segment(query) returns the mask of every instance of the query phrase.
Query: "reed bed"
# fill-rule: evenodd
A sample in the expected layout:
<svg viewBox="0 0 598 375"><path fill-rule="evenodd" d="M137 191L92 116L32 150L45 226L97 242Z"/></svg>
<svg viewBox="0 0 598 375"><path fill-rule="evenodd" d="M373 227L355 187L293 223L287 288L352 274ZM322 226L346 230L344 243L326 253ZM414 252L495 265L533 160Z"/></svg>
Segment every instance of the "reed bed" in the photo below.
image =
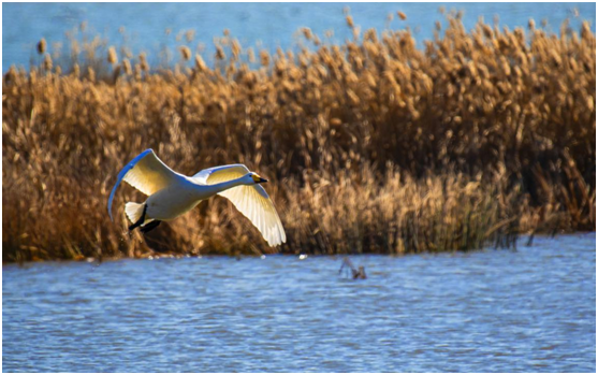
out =
<svg viewBox="0 0 598 375"><path fill-rule="evenodd" d="M134 55L125 47L118 49L99 38L80 40L72 35L69 53L49 55L45 39L37 45L38 59L30 70L12 68L3 76L3 261L131 256L144 257L156 251L180 254L258 254L271 251L251 224L220 197L201 204L200 208L145 235L127 236L122 204L128 200L143 201L143 196L129 187L121 188L115 203L116 223L110 222L106 210L107 199L119 168L145 148L152 147L166 164L187 175L209 166L239 162L272 180L266 187L274 198L289 239L282 252L324 254L377 252L395 254L514 246L519 233L595 230L596 111L595 88L596 57L595 36L585 22L580 30L571 30L565 22L558 35L531 24L512 30L480 22L472 31L465 30L457 14L449 15L447 30L436 29L435 38L419 49L409 29L362 32L349 15L346 20L355 37L340 44L323 43L310 29L303 29L294 49L273 53L244 47L226 31L212 54L191 49L193 35L188 33L175 54L163 52L153 68L146 53Z"/></svg>

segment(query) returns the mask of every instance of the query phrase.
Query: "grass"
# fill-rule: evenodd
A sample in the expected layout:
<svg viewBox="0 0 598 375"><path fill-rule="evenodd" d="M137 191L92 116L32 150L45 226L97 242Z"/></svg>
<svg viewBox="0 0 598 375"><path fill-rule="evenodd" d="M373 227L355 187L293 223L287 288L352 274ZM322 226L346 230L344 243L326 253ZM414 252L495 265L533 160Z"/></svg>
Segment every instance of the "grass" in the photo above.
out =
<svg viewBox="0 0 598 375"><path fill-rule="evenodd" d="M107 197L121 167L145 148L152 147L166 164L187 175L209 166L240 162L271 180L266 188L275 201L289 239L282 252L327 254L376 252L398 254L414 252L476 249L489 244L502 247L513 246L519 233L595 230L596 113L595 108L596 39L586 22L578 32L564 24L557 35L531 25L513 30L480 22L471 32L464 29L458 15L452 14L446 31L437 27L435 38L419 50L409 29L362 32L348 19L355 38L339 45L325 43L307 28L292 50L271 54L243 47L226 31L213 53L191 50L192 33L182 40L176 54L163 50L152 68L148 54L133 55L128 47L117 48L81 32L71 35L69 53L48 53L46 40L38 44L36 63L29 71L12 67L3 77L3 261L132 256L143 257L157 251L197 254L255 254L272 251L251 224L219 197L145 236L127 237L123 206L127 200L144 201L141 193L122 187L115 202L116 224L111 223L106 212Z"/></svg>

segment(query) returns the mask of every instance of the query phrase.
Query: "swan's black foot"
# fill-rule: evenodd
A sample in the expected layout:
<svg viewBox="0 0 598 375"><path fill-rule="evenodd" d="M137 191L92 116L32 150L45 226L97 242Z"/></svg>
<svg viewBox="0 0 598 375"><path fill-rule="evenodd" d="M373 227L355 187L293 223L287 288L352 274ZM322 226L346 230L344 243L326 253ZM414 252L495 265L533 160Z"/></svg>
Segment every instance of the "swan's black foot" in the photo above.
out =
<svg viewBox="0 0 598 375"><path fill-rule="evenodd" d="M155 220L139 228L142 233L146 233L154 229L158 226L160 225L161 221Z"/></svg>
<svg viewBox="0 0 598 375"><path fill-rule="evenodd" d="M130 232L136 228L142 225L145 220L146 213L147 209L147 205L144 205L143 212L139 220L131 225L130 225L128 229L129 231Z"/></svg>

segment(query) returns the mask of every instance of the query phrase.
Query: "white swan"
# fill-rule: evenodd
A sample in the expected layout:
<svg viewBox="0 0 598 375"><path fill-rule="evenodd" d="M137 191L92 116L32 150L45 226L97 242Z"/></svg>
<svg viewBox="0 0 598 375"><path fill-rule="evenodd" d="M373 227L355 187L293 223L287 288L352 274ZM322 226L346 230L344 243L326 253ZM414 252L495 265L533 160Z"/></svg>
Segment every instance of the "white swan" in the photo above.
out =
<svg viewBox="0 0 598 375"><path fill-rule="evenodd" d="M189 211L202 201L218 194L229 199L240 212L249 219L261 233L270 246L276 246L286 242L286 234L273 203L264 189L260 184L267 181L254 172L250 172L244 164L234 164L215 167L203 170L191 177L175 172L163 163L156 155L152 149L147 149L136 157L123 168L118 175L116 183L111 192L108 203L108 211L112 221L112 204L115 193L122 179L149 197L144 203L127 202L125 206L125 212L132 224L129 230L139 227L142 232L147 232L159 225L161 221L173 219Z"/></svg>

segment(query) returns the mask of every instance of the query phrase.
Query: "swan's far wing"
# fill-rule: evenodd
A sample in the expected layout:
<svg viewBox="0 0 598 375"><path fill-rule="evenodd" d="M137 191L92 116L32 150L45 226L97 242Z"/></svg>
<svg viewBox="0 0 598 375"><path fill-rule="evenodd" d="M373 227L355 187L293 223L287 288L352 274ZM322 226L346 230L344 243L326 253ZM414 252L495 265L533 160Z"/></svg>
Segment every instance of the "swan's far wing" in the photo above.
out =
<svg viewBox="0 0 598 375"><path fill-rule="evenodd" d="M239 211L250 220L253 225L258 229L270 246L276 246L286 242L286 235L279 217L272 201L264 189L260 184L237 186L217 194L230 200L236 208ZM239 178L250 172L248 168L241 163L210 168L197 173L194 177L198 183L205 185L210 185L227 181Z"/></svg>
<svg viewBox="0 0 598 375"><path fill-rule="evenodd" d="M286 235L280 219L272 201L262 186L258 184L251 186L245 185L232 188L218 194L230 200L237 209L239 211L250 220L253 225L258 229L270 246L277 246L286 242Z"/></svg>
<svg viewBox="0 0 598 375"><path fill-rule="evenodd" d="M180 176L161 161L151 149L147 149L132 160L122 169L118 175L117 180L111 192L108 203L108 209L111 220L113 220L111 208L115 193L118 187L123 180L146 195L151 195L167 186L177 180Z"/></svg>

